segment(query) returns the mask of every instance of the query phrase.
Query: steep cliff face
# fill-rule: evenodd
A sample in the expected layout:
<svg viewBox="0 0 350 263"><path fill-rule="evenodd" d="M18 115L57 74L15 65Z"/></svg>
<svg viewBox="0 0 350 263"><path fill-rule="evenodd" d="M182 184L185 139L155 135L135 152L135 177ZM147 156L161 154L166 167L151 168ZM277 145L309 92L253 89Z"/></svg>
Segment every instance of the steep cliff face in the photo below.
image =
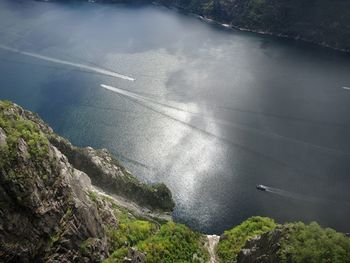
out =
<svg viewBox="0 0 350 263"><path fill-rule="evenodd" d="M48 142L46 138L34 124L26 119L24 112L21 108L7 103L0 102L0 136L1 140L0 149L1 162L0 169L0 255L2 262L73 262L78 260L82 262L88 261L93 262L100 260L108 255L107 237L95 204L89 200L85 192L91 186L87 175L73 168L69 163L66 157ZM87 239L93 240L90 246L91 252L84 256L80 250L80 245Z"/></svg>
<svg viewBox="0 0 350 263"><path fill-rule="evenodd" d="M281 248L281 239L284 234L281 229L277 229L270 232L268 232L259 236L256 236L248 240L237 256L237 263L244 263L259 262L263 263L276 262L283 262L279 253Z"/></svg>
<svg viewBox="0 0 350 263"><path fill-rule="evenodd" d="M0 101L0 262L100 262L104 260L110 262L157 262L161 259L166 262L205 262L207 256L204 247L204 237L185 226L171 222L168 216L159 216L162 210L170 211L174 205L170 192L165 185L150 186L140 182L122 167L106 150L82 149L73 146L66 140L55 134L50 127L37 116L12 103ZM107 186L113 193L126 198L121 201L96 189L91 183L90 177L102 186ZM159 211L151 214L147 208L137 206L133 201Z"/></svg>
<svg viewBox="0 0 350 263"><path fill-rule="evenodd" d="M153 214L145 213L143 208L131 209L112 195L103 194L92 185L89 176L102 186L113 185L109 189L115 193L131 198L124 202L150 203L149 207L159 209L169 209L173 207L163 204L173 204L169 190L164 186L162 191L158 186L152 187L139 182L113 159L106 150L82 149L72 146L69 142L55 134L50 127L35 115L11 103L0 101L0 262L102 262L106 263L127 262L173 263L178 262L236 262L240 263L261 262L321 262L350 263L350 238L331 229L325 229L314 223L307 225L300 223L278 225L271 218L253 217L223 234L220 238L213 236L207 237L184 226ZM137 194L137 198L132 198L132 192L127 190L118 190L119 187L132 189Z"/></svg>
<svg viewBox="0 0 350 263"><path fill-rule="evenodd" d="M88 174L91 179L93 184L111 192L119 195L153 210L160 210L166 212L171 212L175 205L170 190L162 183L150 185L141 182L128 171L105 149L97 150L90 147L83 148L75 147L67 140L54 133L52 129L44 122L34 114L28 111L24 111L24 116L29 120L35 123L45 135L53 146L57 147L68 159L70 163L75 168Z"/></svg>
<svg viewBox="0 0 350 263"><path fill-rule="evenodd" d="M162 183L152 185L148 185L139 181L116 160L106 149L96 150L90 147L82 148L74 147L66 140L52 133L50 137L50 142L63 152L68 158L71 164L76 168L87 173L90 177L94 185L96 185L115 194L117 194L135 202L142 206L163 211L172 211L175 205L172 199L172 195L169 189Z"/></svg>

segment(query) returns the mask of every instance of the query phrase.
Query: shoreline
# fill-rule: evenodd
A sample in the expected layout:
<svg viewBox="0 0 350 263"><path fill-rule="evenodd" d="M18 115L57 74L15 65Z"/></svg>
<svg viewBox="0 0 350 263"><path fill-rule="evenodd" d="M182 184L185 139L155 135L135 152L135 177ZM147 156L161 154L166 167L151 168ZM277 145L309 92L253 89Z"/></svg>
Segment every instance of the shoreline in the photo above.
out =
<svg viewBox="0 0 350 263"><path fill-rule="evenodd" d="M206 23L210 24L214 24L231 30L236 30L240 32L247 32L256 34L260 35L276 37L276 38L283 39L291 40L312 45L334 51L350 54L350 49L338 48L325 43L322 43L310 40L300 37L295 37L281 33L278 33L261 30L257 30L236 26L233 25L226 22L221 22L211 17L209 17L188 11L184 8L179 6L173 6L163 5L156 2L150 3L155 6L168 8L169 10L176 11L185 15L190 15L195 17L201 20Z"/></svg>
<svg viewBox="0 0 350 263"><path fill-rule="evenodd" d="M300 37L295 37L281 33L265 31L263 30L258 30L235 26L227 22L223 22L216 19L212 17L208 17L204 15L198 14L187 10L183 7L175 5L168 5L160 3L156 1L146 3L136 3L138 5L145 5L145 6L149 5L159 7L164 7L170 10L175 11L181 13L185 15L191 15L207 23L217 24L215 25L221 26L227 29L236 30L240 32L247 32L256 34L261 35L270 36L282 39L297 41L301 43L304 43L327 49L333 51L341 52L350 55L350 49L340 48L324 43L310 40ZM123 5L131 5L135 3L121 3L115 2L111 0L84 0L82 1L91 4L106 4L104 3ZM46 3L55 2L58 0L37 0ZM81 0L77 0L78 2Z"/></svg>

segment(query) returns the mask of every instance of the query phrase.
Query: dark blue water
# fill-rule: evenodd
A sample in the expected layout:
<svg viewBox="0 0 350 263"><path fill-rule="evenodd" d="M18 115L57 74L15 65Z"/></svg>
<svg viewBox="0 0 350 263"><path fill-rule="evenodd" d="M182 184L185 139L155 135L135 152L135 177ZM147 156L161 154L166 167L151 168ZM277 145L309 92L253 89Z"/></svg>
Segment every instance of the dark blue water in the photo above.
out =
<svg viewBox="0 0 350 263"><path fill-rule="evenodd" d="M350 232L350 90L342 87L350 87L350 56L305 44L247 33L241 33L205 23L196 18L158 7L144 6L128 6L73 3L69 4L0 0L0 98L11 100L37 113L59 133L78 145L110 149L138 178L148 182L165 182L172 190L176 203L174 218L195 228L210 233L219 233L253 215L271 216L279 222L301 220L307 222L314 220L342 231ZM264 192L255 190L257 183L269 186L274 191Z"/></svg>

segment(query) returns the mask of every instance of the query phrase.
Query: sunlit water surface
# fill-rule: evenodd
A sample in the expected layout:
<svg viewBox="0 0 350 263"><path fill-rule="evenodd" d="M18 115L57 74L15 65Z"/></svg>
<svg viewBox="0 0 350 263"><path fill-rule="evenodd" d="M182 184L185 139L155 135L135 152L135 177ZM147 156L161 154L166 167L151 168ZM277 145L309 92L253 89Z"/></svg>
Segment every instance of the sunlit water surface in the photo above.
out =
<svg viewBox="0 0 350 263"><path fill-rule="evenodd" d="M77 3L64 4L29 1L8 1L0 0L0 98L14 101L37 113L59 133L78 145L109 149L139 178L148 182L164 182L171 188L176 204L174 219L208 233L219 233L253 215L271 216L279 222L301 220L307 222L314 220L342 231L350 232L350 89L350 56L345 54L291 41L232 31L216 25L207 24L193 16L188 16L159 7ZM271 187L265 192L255 190L257 183Z"/></svg>

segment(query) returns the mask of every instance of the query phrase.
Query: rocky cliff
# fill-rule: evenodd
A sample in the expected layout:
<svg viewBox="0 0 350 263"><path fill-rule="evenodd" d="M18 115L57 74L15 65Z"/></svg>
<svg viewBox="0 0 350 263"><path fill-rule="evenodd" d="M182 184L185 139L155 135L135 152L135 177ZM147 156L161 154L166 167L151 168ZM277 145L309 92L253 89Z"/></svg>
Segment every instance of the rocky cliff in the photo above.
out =
<svg viewBox="0 0 350 263"><path fill-rule="evenodd" d="M164 212L172 210L174 205L169 189L163 184L148 185L139 181L117 162L107 150L95 150L91 148L77 148L53 132L51 128L36 115L12 103L0 101L0 262L100 262L104 260L112 262L145 262L146 254L138 251L132 247L138 245L145 251L149 262L157 262L163 248L168 246L168 254L164 257L178 258L181 263L196 256L195 262L202 262L206 256L202 235L194 232L182 225L172 223L169 216L159 216ZM114 193L110 196L100 192L91 183L91 178L94 183ZM173 232L177 233L178 239L169 239ZM111 196L124 197L123 202ZM186 248L186 253L181 251ZM148 211L158 211L153 213Z"/></svg>
<svg viewBox="0 0 350 263"><path fill-rule="evenodd" d="M171 212L175 205L170 191L165 185L161 183L150 185L141 182L128 171L105 149L97 150L90 147L83 148L75 147L67 140L58 135L44 122L34 114L28 111L23 111L26 118L37 125L52 145L56 147L66 156L73 167L88 174L94 185L101 187L114 193L120 195L141 205L153 209L157 209L163 211Z"/></svg>
<svg viewBox="0 0 350 263"><path fill-rule="evenodd" d="M103 223L95 204L89 200L85 192L90 186L90 180L86 174L72 167L65 156L56 148L49 143L47 139L37 126L26 118L26 112L22 109L9 103L0 102L0 154L1 158L0 171L0 254L1 262L73 262L78 260L82 262L94 262L105 258L108 254L107 236L103 227ZM92 241L89 246L90 253L83 255L80 250L80 245L88 239Z"/></svg>

